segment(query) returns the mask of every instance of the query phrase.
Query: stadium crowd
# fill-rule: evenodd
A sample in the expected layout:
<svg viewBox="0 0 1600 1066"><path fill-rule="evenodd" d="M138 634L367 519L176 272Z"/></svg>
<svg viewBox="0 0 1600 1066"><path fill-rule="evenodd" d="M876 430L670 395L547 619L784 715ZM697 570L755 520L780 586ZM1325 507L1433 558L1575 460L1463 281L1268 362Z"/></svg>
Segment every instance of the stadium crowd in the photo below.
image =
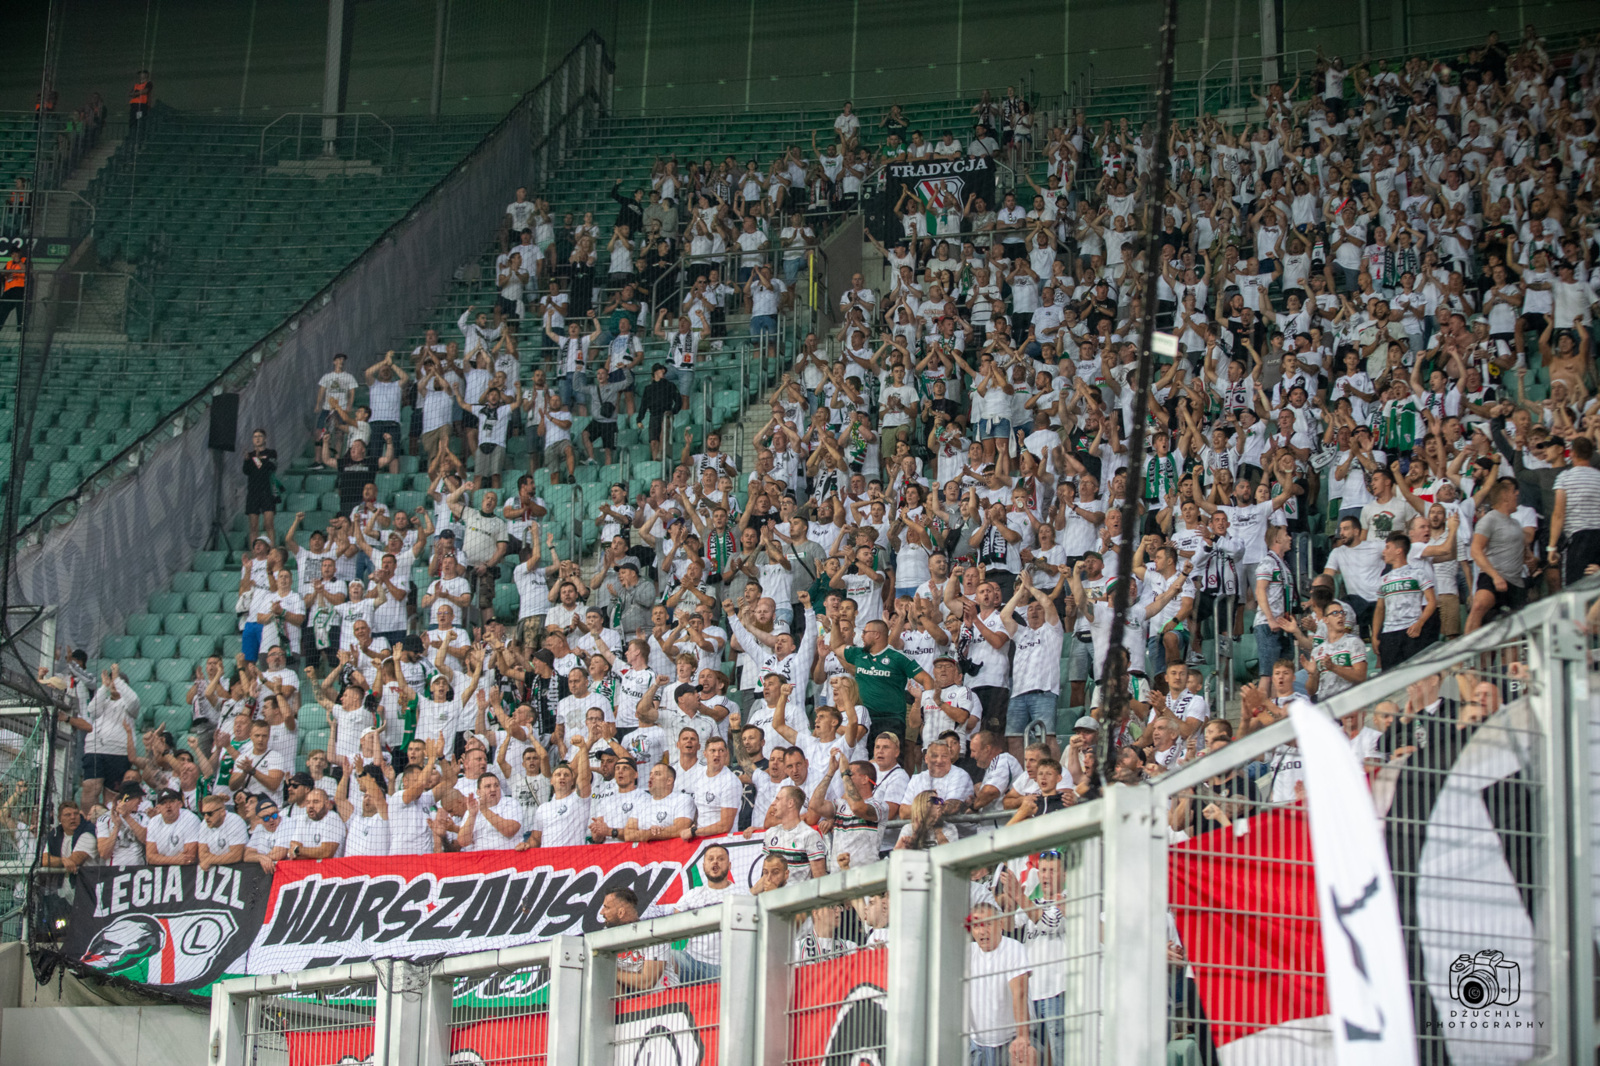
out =
<svg viewBox="0 0 1600 1066"><path fill-rule="evenodd" d="M1025 100L984 96L962 133L912 129L896 108L872 127L847 106L811 156L795 145L763 163L658 161L647 189L621 190L601 272L596 209L557 221L547 200L520 189L508 207L493 310L461 316L459 342L432 331L408 358L390 352L357 379L337 355L315 398L321 462L336 471L343 512L321 529L276 528L275 454L260 431L243 461L253 541L239 570L240 654L196 667L187 735L140 727L140 700L115 664L72 651L55 677L84 740L81 796L62 805L48 866L249 863L761 835L769 857L756 891L954 839L964 813L1017 822L1168 771L1280 718L1296 693L1321 701L1600 566L1600 430L1591 329L1597 290L1595 47L1553 60L1532 29L1514 49L1492 39L1457 62L1354 67L1325 59L1310 85L1266 86L1243 130L1207 118L1175 130L1155 239L1137 237L1156 148L1149 130L1072 120L1036 134ZM993 155L1018 176L999 200L901 201L878 288L859 273L837 298L837 326L788 353L748 470L715 432L666 435L738 315L760 354L779 359L776 321L831 215L871 192L885 162ZM1020 952L1054 927L1008 883L971 926L980 982L971 1040L995 1064L1037 1042ZM505 465L508 433L528 434L532 464L558 481L615 449L622 419L644 426L665 474L635 498L619 483L593 515L600 547L593 559L561 558L536 477ZM1174 832L1195 834L1229 824L1228 798L1293 801L1299 766L1279 751L1171 811ZM1156 367L1144 424L1133 424L1145 280L1154 272L1157 327L1176 339L1178 355ZM1411 709L1383 703L1344 722L1362 757L1384 762ZM391 512L375 482L405 452L430 464L429 506ZM1215 704L1215 671L1256 661L1236 714ZM1123 523L1129 440L1146 442L1137 519ZM494 582L509 573L520 596L515 618L494 616ZM1112 596L1121 581L1133 602L1114 650ZM328 745L301 756L300 729L326 721ZM668 272L683 272L682 297L648 306ZM1033 930L1021 945L998 928L1000 913ZM1108 685L1127 684L1124 710L1106 713ZM709 962L692 951L670 959L673 973Z"/></svg>

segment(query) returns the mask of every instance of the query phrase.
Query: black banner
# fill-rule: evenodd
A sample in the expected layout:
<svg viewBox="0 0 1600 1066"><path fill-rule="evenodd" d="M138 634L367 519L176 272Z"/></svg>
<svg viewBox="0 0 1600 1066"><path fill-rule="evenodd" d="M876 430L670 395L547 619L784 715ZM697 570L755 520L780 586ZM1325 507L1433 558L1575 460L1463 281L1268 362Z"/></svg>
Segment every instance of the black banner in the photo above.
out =
<svg viewBox="0 0 1600 1066"><path fill-rule="evenodd" d="M879 195L877 209L871 213L870 223L874 232L887 247L902 237L904 230L895 208L907 188L919 199L927 216L927 233L937 233L937 221L934 211L934 201L941 197L959 207L965 206L968 196L975 195L983 200L991 211L996 208L995 194L996 182L994 161L990 157L947 160L926 160L888 165L885 169L883 188Z"/></svg>
<svg viewBox="0 0 1600 1066"><path fill-rule="evenodd" d="M247 974L246 956L263 922L273 880L254 863L201 870L198 866L92 868L78 873L72 915L66 934L65 954L69 962L177 994L205 995L216 981Z"/></svg>

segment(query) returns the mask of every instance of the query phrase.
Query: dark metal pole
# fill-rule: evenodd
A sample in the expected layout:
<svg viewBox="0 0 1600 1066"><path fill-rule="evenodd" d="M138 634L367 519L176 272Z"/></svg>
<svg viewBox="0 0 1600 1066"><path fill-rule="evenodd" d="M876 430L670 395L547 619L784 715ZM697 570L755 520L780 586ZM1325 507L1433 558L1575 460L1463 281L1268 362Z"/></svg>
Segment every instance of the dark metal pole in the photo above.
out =
<svg viewBox="0 0 1600 1066"><path fill-rule="evenodd" d="M1155 245L1161 226L1168 183L1168 139L1171 127L1177 15L1177 0L1165 0L1157 90L1157 129L1142 223L1145 283L1132 425L1127 428L1129 463L1121 507L1123 540L1118 553L1118 570L1113 595L1113 619L1103 676L1108 683L1104 699L1107 753L1101 764L1108 773L1113 764L1109 727L1120 720L1129 699L1129 683L1126 669L1113 671L1112 661L1122 643L1129 608L1133 547L1138 535L1145 452L1145 430L1155 357L1152 348L1155 326L1160 248Z"/></svg>

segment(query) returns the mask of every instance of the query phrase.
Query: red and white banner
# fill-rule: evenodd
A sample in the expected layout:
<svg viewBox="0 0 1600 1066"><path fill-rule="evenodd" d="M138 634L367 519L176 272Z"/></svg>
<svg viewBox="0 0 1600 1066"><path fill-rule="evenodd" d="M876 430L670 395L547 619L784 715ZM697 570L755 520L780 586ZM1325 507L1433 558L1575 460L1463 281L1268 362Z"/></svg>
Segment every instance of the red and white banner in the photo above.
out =
<svg viewBox="0 0 1600 1066"><path fill-rule="evenodd" d="M275 974L374 958L416 958L490 950L538 942L562 934L579 935L601 929L600 909L607 893L628 888L639 898L641 913L670 908L699 880L698 857L714 843L729 848L734 881L749 885L759 877L760 840L726 839L429 855L286 862L277 865L264 919L246 955L246 973Z"/></svg>
<svg viewBox="0 0 1600 1066"><path fill-rule="evenodd" d="M1208 1024L1223 1065L1331 1062L1328 1004L1310 832L1303 808L1265 810L1234 827L1218 828L1170 848L1169 901L1188 965L1181 980L1193 982L1201 1013L1194 1024Z"/></svg>

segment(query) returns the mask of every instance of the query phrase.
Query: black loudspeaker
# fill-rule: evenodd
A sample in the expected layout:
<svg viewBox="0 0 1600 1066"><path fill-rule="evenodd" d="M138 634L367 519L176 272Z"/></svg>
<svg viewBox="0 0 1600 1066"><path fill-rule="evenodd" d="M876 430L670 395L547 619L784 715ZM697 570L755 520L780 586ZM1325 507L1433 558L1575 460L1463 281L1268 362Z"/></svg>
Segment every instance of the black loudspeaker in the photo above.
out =
<svg viewBox="0 0 1600 1066"><path fill-rule="evenodd" d="M236 450L239 407L239 395L234 393L223 393L214 397L210 411L209 447L214 450L231 452Z"/></svg>

